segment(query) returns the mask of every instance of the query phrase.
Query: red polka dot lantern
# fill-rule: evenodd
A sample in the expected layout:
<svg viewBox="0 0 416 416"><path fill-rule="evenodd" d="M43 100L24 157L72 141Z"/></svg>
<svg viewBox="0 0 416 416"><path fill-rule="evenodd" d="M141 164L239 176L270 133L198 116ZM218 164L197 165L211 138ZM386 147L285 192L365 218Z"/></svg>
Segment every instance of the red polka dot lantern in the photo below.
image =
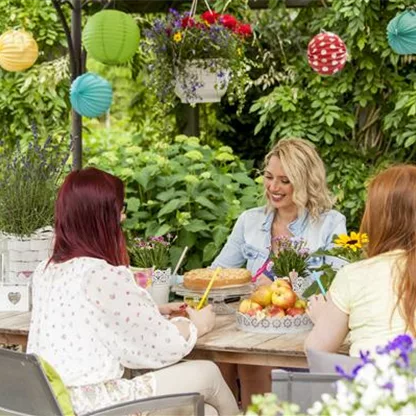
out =
<svg viewBox="0 0 416 416"><path fill-rule="evenodd" d="M313 37L308 46L308 61L313 70L322 75L332 75L342 70L345 65L347 58L347 52L346 45L338 35L330 32L324 32Z"/></svg>

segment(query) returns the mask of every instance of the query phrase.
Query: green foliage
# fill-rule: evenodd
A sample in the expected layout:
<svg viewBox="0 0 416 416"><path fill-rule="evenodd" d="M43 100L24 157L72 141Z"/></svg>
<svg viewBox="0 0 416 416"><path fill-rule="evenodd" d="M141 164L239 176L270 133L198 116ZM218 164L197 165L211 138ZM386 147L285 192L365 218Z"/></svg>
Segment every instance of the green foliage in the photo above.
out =
<svg viewBox="0 0 416 416"><path fill-rule="evenodd" d="M257 118L254 132L258 140L252 140L252 153L260 160L256 153L267 137L270 145L280 138L294 136L308 139L315 143L327 166L329 186L337 198L337 208L347 216L349 226L357 229L365 200L365 182L382 168L391 163L415 160L416 144L416 93L415 60L411 57L399 57L389 47L386 36L386 25L397 13L415 4L413 0L399 0L387 2L368 0L325 0L326 7L317 7L313 1L310 7L291 9L285 7L285 2L272 0L270 10L258 12L255 26L257 37L257 57L249 56L257 65L250 74L257 89L251 92L256 94L250 112ZM308 41L322 30L336 32L347 44L349 59L343 71L333 76L322 76L314 72L308 65L306 53ZM225 143L231 143L236 152L240 149L249 154L245 138L249 129L248 119L242 128L238 120L230 121L228 113L222 120L232 123L223 139ZM240 133L240 143L235 141L235 137ZM261 148L266 153L266 145Z"/></svg>
<svg viewBox="0 0 416 416"><path fill-rule="evenodd" d="M38 229L52 224L54 212L54 203L57 191L58 181L64 170L69 154L69 148L61 143L54 144L51 137L42 143L39 139L35 129L33 139L25 149L20 148L19 141L13 151L8 148L4 150L0 162L0 232L22 236L29 236Z"/></svg>
<svg viewBox="0 0 416 416"><path fill-rule="evenodd" d="M251 404L249 405L247 410L244 414L244 416L274 416L278 415L293 416L302 416L302 413L299 412L299 406L295 404L288 403L279 401L276 395L272 393L267 393L263 395L253 395Z"/></svg>
<svg viewBox="0 0 416 416"><path fill-rule="evenodd" d="M33 67L27 71L14 73L5 71L0 69L0 113L1 137L6 143L13 145L19 140L30 141L30 124L35 123L42 135L52 132L61 134L68 131L69 123L69 106L68 99L69 83L68 64L67 59L61 57L65 54L64 46L66 42L60 22L50 0L0 0L0 10L4 11L0 16L0 33L12 29L23 29L32 33L39 46L39 58Z"/></svg>
<svg viewBox="0 0 416 416"><path fill-rule="evenodd" d="M160 236L169 233L177 236L176 244L171 250L171 263L175 264L184 246L190 249L184 269L190 269L210 264L225 242L231 228L239 214L245 209L258 205L262 192L262 187L251 178L245 165L233 154L231 149L225 146L215 149L200 144L197 138L178 136L172 146L162 142L154 142L146 151L141 145L140 138L117 137L117 142L107 143L107 147L101 142L89 137L89 152L98 155L87 159L89 164L96 165L122 178L126 184L126 196L128 204L128 217L124 224L125 228L148 236Z"/></svg>

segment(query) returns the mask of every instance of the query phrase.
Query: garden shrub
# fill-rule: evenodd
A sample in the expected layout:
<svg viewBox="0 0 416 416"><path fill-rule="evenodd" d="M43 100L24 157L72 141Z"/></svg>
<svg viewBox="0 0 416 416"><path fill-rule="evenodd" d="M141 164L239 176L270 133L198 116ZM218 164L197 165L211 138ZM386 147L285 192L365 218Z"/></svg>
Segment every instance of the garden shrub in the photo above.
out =
<svg viewBox="0 0 416 416"><path fill-rule="evenodd" d="M157 236L169 233L177 235L177 239L171 251L171 263L175 264L184 246L191 248L183 268L190 269L209 265L224 244L238 215L244 210L258 205L262 196L261 177L254 181L250 176L249 171L241 160L233 154L232 149L225 146L214 148L202 144L196 137L177 136L172 145L161 142L155 142L145 150L139 144L131 146L131 137L124 135L100 154L89 159L88 163L113 173L122 178L126 185L126 200L128 204L128 217L124 225L126 229L144 236Z"/></svg>

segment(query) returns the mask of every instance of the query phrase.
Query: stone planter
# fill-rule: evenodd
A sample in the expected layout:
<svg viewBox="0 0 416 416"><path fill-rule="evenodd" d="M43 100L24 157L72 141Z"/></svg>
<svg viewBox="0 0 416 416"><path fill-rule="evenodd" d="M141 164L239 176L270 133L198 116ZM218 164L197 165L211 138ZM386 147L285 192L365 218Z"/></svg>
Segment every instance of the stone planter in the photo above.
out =
<svg viewBox="0 0 416 416"><path fill-rule="evenodd" d="M19 237L9 234L0 234L0 246L1 264L2 278L5 283L15 284L30 283L32 274L40 262L50 257L52 250L53 231L51 227L47 227L37 230L31 237Z"/></svg>
<svg viewBox="0 0 416 416"><path fill-rule="evenodd" d="M214 102L220 102L221 98L226 92L229 82L231 74L230 70L226 68L219 68L215 61L211 65L201 60L187 61L187 65L183 71L176 71L175 76L175 93L180 98L182 103L192 104Z"/></svg>

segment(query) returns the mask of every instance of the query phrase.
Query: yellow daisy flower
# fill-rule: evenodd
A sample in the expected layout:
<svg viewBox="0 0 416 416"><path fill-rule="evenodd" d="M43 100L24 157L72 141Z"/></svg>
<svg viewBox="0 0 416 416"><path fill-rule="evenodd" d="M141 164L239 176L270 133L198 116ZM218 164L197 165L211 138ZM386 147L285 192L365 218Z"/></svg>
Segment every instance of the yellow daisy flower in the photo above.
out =
<svg viewBox="0 0 416 416"><path fill-rule="evenodd" d="M354 251L355 252L359 249L361 249L363 245L364 244L368 243L368 238L367 234L363 233L364 234L353 232L352 231L350 235L346 234L342 234L338 236L338 237L334 242L337 247L341 247L350 249Z"/></svg>
<svg viewBox="0 0 416 416"><path fill-rule="evenodd" d="M180 32L178 32L174 34L173 38L174 42L179 43L182 39L182 33Z"/></svg>

